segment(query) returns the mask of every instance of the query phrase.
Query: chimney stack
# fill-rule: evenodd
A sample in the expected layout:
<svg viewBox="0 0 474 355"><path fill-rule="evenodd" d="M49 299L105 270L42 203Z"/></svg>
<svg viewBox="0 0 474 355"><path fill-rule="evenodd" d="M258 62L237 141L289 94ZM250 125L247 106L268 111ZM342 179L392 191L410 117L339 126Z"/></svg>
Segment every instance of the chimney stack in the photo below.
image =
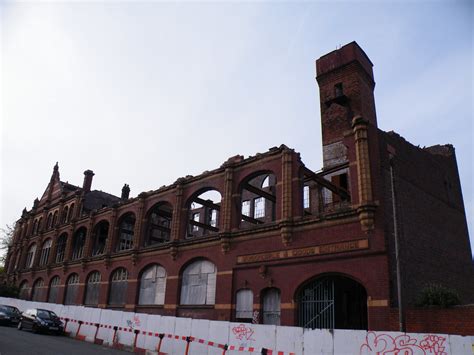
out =
<svg viewBox="0 0 474 355"><path fill-rule="evenodd" d="M123 188L122 189L121 199L123 200L127 200L129 198L130 188L128 184L124 184Z"/></svg>
<svg viewBox="0 0 474 355"><path fill-rule="evenodd" d="M84 174L83 189L85 193L90 192L92 183L93 176L95 175L92 170L87 170L83 172L85 173Z"/></svg>
<svg viewBox="0 0 474 355"><path fill-rule="evenodd" d="M352 121L354 117L361 116L373 126L377 127L374 97L374 89L375 85L371 61L359 45L355 41L344 46L319 58L316 62L317 81L320 89L320 101L324 167L329 168L347 161L347 149L343 143L345 132L352 132Z"/></svg>

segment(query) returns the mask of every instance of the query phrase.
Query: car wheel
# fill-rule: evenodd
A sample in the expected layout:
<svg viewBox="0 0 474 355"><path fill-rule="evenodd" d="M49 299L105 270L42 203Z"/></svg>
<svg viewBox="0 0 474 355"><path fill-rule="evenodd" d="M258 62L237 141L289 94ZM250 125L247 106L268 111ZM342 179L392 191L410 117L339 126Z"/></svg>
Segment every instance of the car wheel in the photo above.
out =
<svg viewBox="0 0 474 355"><path fill-rule="evenodd" d="M33 324L32 327L32 332L36 334L38 333L38 329L37 325Z"/></svg>
<svg viewBox="0 0 474 355"><path fill-rule="evenodd" d="M22 330L23 329L22 324L22 322L20 321L17 326L18 331L19 330Z"/></svg>

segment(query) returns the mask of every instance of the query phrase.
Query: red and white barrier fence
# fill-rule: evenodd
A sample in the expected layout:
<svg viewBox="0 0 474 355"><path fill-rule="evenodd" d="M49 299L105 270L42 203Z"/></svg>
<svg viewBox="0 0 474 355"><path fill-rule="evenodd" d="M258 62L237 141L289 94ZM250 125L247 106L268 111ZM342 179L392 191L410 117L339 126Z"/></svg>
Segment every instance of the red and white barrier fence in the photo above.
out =
<svg viewBox="0 0 474 355"><path fill-rule="evenodd" d="M189 347L190 343L195 342L204 345L217 348L222 349L222 355L225 355L227 351L234 351L256 353L270 355L296 355L292 352L276 351L271 349L239 346L234 345L222 344L216 342L198 338L191 336L183 336L172 334L161 333L124 327L95 323L62 317L59 318L65 322L64 332L68 333L67 328L67 324L76 323L79 325L74 334L74 338L81 338L80 331L82 325L96 326L97 330L94 337L94 342L97 342L97 334L99 328L114 329L113 344L117 345L116 338L118 331L129 332L135 334L133 345L133 349L136 350L137 339L139 334L146 336L157 337L160 339L156 350L159 354L163 343L163 339L167 338L173 340L186 341L187 345L184 354L189 355Z"/></svg>
<svg viewBox="0 0 474 355"><path fill-rule="evenodd" d="M64 320L66 330L69 335L78 339L105 345L131 349L138 353L145 353L146 350L175 355L189 354L196 355L251 355L255 354L288 355L339 354L359 354L400 353L406 351L419 354L472 355L472 347L474 343L474 337L442 334L424 334L355 330L335 330L307 329L292 327L239 323L164 316L87 307L35 302L0 297L0 303L18 307L22 311L31 308L40 308L52 310ZM405 344L403 349L400 344Z"/></svg>

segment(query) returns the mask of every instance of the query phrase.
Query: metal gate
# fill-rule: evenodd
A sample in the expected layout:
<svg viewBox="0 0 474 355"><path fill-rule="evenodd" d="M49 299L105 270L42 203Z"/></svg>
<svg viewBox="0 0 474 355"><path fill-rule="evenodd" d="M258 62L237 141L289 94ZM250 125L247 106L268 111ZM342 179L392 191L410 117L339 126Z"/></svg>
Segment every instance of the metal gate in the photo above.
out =
<svg viewBox="0 0 474 355"><path fill-rule="evenodd" d="M318 279L311 282L301 291L299 299L299 317L298 322L300 326L305 328L334 329L335 325L335 319L334 280L326 278L324 279Z"/></svg>

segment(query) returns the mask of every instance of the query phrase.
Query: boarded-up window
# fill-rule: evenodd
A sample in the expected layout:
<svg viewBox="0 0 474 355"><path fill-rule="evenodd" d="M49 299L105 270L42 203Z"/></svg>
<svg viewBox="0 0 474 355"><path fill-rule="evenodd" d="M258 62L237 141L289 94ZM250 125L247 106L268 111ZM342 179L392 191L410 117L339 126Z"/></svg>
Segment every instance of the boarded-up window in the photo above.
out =
<svg viewBox="0 0 474 355"><path fill-rule="evenodd" d="M86 234L86 230L85 228L81 228L75 233L73 243L73 249L72 260L82 258L85 242Z"/></svg>
<svg viewBox="0 0 474 355"><path fill-rule="evenodd" d="M263 324L280 325L280 290L276 288L270 288L265 291L263 295Z"/></svg>
<svg viewBox="0 0 474 355"><path fill-rule="evenodd" d="M57 239L56 260L55 258L56 263L62 262L64 259L66 246L67 240L67 235L68 234L64 233Z"/></svg>
<svg viewBox="0 0 474 355"><path fill-rule="evenodd" d="M32 291L32 295L31 297L32 301L43 301L44 287L44 280L42 279L38 279L33 285Z"/></svg>
<svg viewBox="0 0 474 355"><path fill-rule="evenodd" d="M181 304L186 305L213 305L215 302L216 280L216 267L212 262L205 260L199 260L187 266L183 273L181 292Z"/></svg>
<svg viewBox="0 0 474 355"><path fill-rule="evenodd" d="M27 255L25 267L27 268L31 268L33 265L35 257L36 249L36 244L32 244L28 250Z"/></svg>
<svg viewBox="0 0 474 355"><path fill-rule="evenodd" d="M48 262L50 251L52 243L51 239L47 239L43 244L43 246L41 252L39 264L41 266L46 265Z"/></svg>
<svg viewBox="0 0 474 355"><path fill-rule="evenodd" d="M72 274L68 279L66 285L66 289L65 302L63 302L67 305L72 305L76 304L77 295L79 286L79 278L78 274Z"/></svg>
<svg viewBox="0 0 474 355"><path fill-rule="evenodd" d="M19 298L24 300L28 300L29 296L29 289L27 281L25 281L20 285L19 292Z"/></svg>
<svg viewBox="0 0 474 355"><path fill-rule="evenodd" d="M124 268L118 268L112 275L110 286L109 303L111 305L124 305L126 300L127 288L128 284L127 279L128 281L128 271Z"/></svg>
<svg viewBox="0 0 474 355"><path fill-rule="evenodd" d="M84 301L86 305L97 305L99 300L100 283L101 279L101 275L99 272L95 271L88 276L86 290L85 301Z"/></svg>
<svg viewBox="0 0 474 355"><path fill-rule="evenodd" d="M116 249L118 251L127 250L132 248L133 246L134 229L135 223L135 216L131 213L123 217L119 225L119 234L118 243Z"/></svg>
<svg viewBox="0 0 474 355"><path fill-rule="evenodd" d="M58 276L54 276L50 283L49 295L48 298L48 302L53 303L59 303L59 298L58 300L59 295L60 283L60 279Z"/></svg>
<svg viewBox="0 0 474 355"><path fill-rule="evenodd" d="M253 292L248 289L243 289L236 292L236 318L240 320L252 320L253 316Z"/></svg>
<svg viewBox="0 0 474 355"><path fill-rule="evenodd" d="M164 303L166 288L166 270L162 267L158 265L152 265L143 271L140 281L139 302L140 305L163 305Z"/></svg>

